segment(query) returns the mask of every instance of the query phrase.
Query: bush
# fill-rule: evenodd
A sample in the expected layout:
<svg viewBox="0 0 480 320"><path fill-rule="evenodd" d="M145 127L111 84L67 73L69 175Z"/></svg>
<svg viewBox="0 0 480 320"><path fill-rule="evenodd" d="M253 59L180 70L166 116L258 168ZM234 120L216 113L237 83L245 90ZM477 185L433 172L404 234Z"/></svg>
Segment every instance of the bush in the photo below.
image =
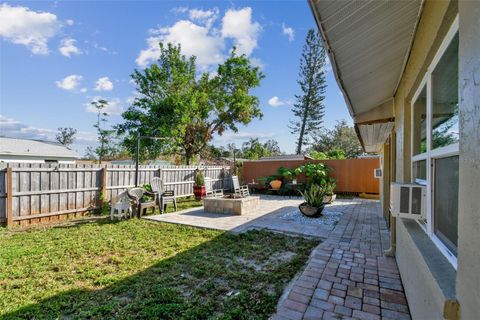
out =
<svg viewBox="0 0 480 320"><path fill-rule="evenodd" d="M205 181L204 176L201 170L200 169L196 169L195 174L194 181L194 185L197 186L203 186L205 185Z"/></svg>
<svg viewBox="0 0 480 320"><path fill-rule="evenodd" d="M325 191L320 187L322 186L315 184L313 184L303 192L301 192L301 193L304 198L307 205L318 208L323 206L323 199L325 195Z"/></svg>

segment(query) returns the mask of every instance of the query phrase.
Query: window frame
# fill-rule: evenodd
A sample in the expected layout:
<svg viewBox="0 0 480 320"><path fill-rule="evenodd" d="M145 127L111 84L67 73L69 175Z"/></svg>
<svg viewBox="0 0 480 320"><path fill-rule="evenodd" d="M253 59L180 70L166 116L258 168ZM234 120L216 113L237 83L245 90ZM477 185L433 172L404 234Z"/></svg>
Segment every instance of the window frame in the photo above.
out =
<svg viewBox="0 0 480 320"><path fill-rule="evenodd" d="M457 15L449 29L426 72L422 80L419 84L411 100L410 118L410 137L411 157L410 168L412 173L411 182L415 184L416 180L413 176L414 168L414 163L421 160L426 160L426 211L427 221L417 221L433 242L452 265L457 270L457 258L437 236L434 231L434 206L433 201L434 197L433 193L434 179L434 163L436 159L459 155L459 143L457 143L434 149L432 149L432 74L459 30L459 16ZM424 88L426 88L426 115L427 119L426 132L426 139L427 147L426 152L417 155L413 155L414 137L413 133L414 127L414 105Z"/></svg>

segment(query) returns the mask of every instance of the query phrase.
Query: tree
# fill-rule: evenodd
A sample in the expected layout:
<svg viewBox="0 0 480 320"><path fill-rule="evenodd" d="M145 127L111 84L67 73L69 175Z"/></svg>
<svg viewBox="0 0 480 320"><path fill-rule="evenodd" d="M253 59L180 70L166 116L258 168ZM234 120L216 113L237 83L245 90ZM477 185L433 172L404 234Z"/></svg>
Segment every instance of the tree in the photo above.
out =
<svg viewBox="0 0 480 320"><path fill-rule="evenodd" d="M241 156L247 159L257 160L263 157L277 155L281 154L281 152L277 141L271 139L266 142L262 144L258 138L252 138L248 141L242 144Z"/></svg>
<svg viewBox="0 0 480 320"><path fill-rule="evenodd" d="M108 113L104 112L104 110L108 105L108 101L101 99L90 103L97 109L97 122L93 126L97 131L97 139L99 143L98 147L94 149L90 148L86 149L88 154L94 154L98 157L100 165L103 159L107 156L115 153L115 149L112 143L113 135L114 131L112 130L105 129L105 126L108 121Z"/></svg>
<svg viewBox="0 0 480 320"><path fill-rule="evenodd" d="M362 154L362 149L354 128L349 126L345 120L338 121L334 128L330 130L326 129L320 130L315 139L315 141L311 149L311 153L318 152L323 153L329 159L355 158Z"/></svg>
<svg viewBox="0 0 480 320"><path fill-rule="evenodd" d="M166 137L170 139L159 142L144 140L142 144L141 153L142 157L157 157L163 150L182 155L186 164L190 164L192 157L200 153L212 139L215 134L221 134L226 130L238 131L237 124L248 124L253 118L262 117L258 98L248 93L250 89L259 86L263 75L257 67L253 67L245 55L237 55L234 48L228 59L218 67L215 76L208 73L197 75L194 56L187 58L181 54L181 47L170 44L165 46L160 42L160 56L158 62L142 71L135 70L132 76L139 95L128 110L122 114L124 122L116 127L118 133L126 136L123 143L133 154L135 137L138 131L141 135Z"/></svg>
<svg viewBox="0 0 480 320"><path fill-rule="evenodd" d="M75 136L77 132L77 130L73 128L60 127L59 129L58 127L58 132L56 135L55 139L61 144L67 147L71 145L75 140Z"/></svg>
<svg viewBox="0 0 480 320"><path fill-rule="evenodd" d="M300 64L299 80L296 82L300 85L301 95L295 95L296 101L292 109L294 115L297 119L290 122L291 133L298 136L296 151L297 154L301 154L303 146L309 143L312 136L320 128L324 114L324 104L326 84L324 69L326 55L319 34L312 29L307 32L306 42L303 48Z"/></svg>

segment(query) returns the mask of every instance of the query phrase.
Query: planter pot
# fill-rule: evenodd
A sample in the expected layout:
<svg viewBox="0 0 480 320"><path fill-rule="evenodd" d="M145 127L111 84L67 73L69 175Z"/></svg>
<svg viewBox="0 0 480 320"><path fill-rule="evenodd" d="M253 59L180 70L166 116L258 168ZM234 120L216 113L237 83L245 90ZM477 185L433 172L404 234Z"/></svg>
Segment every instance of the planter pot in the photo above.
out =
<svg viewBox="0 0 480 320"><path fill-rule="evenodd" d="M334 195L325 195L323 201L324 204L328 204L333 203L336 199L336 194L332 194Z"/></svg>
<svg viewBox="0 0 480 320"><path fill-rule="evenodd" d="M272 180L270 183L271 188L274 189L280 189L281 185L282 185L282 181L280 180Z"/></svg>
<svg viewBox="0 0 480 320"><path fill-rule="evenodd" d="M320 207L314 207L310 206L305 203L303 203L299 205L299 208L302 214L308 217L316 217L321 216L324 208L324 206Z"/></svg>
<svg viewBox="0 0 480 320"><path fill-rule="evenodd" d="M195 199L197 200L201 200L205 198L206 194L205 186L195 186L193 187Z"/></svg>

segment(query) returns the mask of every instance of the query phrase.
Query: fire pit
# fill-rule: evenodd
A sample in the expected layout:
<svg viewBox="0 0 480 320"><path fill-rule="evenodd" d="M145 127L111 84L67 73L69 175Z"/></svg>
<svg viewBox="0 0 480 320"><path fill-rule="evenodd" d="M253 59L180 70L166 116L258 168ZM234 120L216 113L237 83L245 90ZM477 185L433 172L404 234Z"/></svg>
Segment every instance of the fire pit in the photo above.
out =
<svg viewBox="0 0 480 320"><path fill-rule="evenodd" d="M233 196L223 196L225 197L213 198L208 198L204 199L204 208L205 212L230 214L239 215L251 214L256 210L259 203L259 197L253 196L242 198L236 198Z"/></svg>

